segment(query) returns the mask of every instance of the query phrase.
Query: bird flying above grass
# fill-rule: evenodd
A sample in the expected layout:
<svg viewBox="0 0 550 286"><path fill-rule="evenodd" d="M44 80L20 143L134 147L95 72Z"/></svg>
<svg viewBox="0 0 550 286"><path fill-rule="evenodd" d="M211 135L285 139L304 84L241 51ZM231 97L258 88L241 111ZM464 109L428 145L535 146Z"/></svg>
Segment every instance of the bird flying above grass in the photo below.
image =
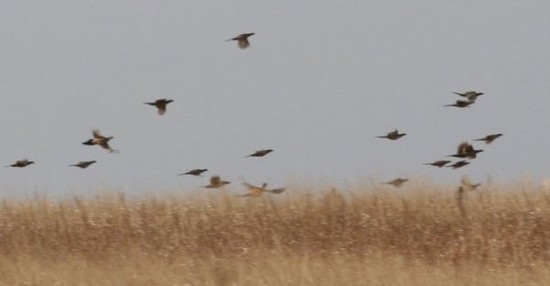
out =
<svg viewBox="0 0 550 286"><path fill-rule="evenodd" d="M403 178L397 178L391 181L385 182L384 183L384 184L388 184L393 186L397 188L401 187L405 182L409 181L409 179Z"/></svg>
<svg viewBox="0 0 550 286"><path fill-rule="evenodd" d="M477 157L477 153L483 152L483 150L477 150L470 144L466 142L461 142L457 148L457 153L452 155L449 155L449 157L463 158L474 159Z"/></svg>
<svg viewBox="0 0 550 286"><path fill-rule="evenodd" d="M446 165L452 161L448 160L438 160L440 161L436 161L431 163L424 163L424 165L429 165L441 168L442 167Z"/></svg>
<svg viewBox="0 0 550 286"><path fill-rule="evenodd" d="M458 161L453 164L446 166L449 167L450 167L454 169L457 169L467 165L470 164L468 161L462 160L460 161Z"/></svg>
<svg viewBox="0 0 550 286"><path fill-rule="evenodd" d="M208 185L203 186L203 187L208 188L220 188L227 184L230 184L230 182L221 180L220 176L216 175L215 175L210 178L210 184Z"/></svg>
<svg viewBox="0 0 550 286"><path fill-rule="evenodd" d="M467 107L472 104L474 103L474 101L464 100L458 100L453 104L444 105L444 107L455 107L462 108Z"/></svg>
<svg viewBox="0 0 550 286"><path fill-rule="evenodd" d="M465 98L469 101L470 101L474 102L477 98L478 97L484 94L485 93L473 91L467 91L462 93L458 92L452 92L455 94Z"/></svg>
<svg viewBox="0 0 550 286"><path fill-rule="evenodd" d="M113 138L112 136L108 137L103 136L98 129L94 129L92 133L93 133L93 138L86 141L81 144L93 146L94 145L98 145L107 150L110 152L115 152L115 150L110 147L108 142Z"/></svg>

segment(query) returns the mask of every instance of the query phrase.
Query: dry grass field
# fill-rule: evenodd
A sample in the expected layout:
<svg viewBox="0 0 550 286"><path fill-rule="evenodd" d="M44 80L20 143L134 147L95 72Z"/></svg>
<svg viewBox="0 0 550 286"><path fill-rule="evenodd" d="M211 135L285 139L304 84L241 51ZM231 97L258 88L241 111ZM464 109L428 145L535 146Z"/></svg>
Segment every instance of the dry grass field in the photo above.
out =
<svg viewBox="0 0 550 286"><path fill-rule="evenodd" d="M550 285L550 194L537 187L519 186L504 189L494 186L461 195L451 187L404 187L400 189L376 187L353 190L313 190L294 188L281 195L250 198L234 197L235 191L201 190L192 195L139 198L126 198L123 193L65 200L51 200L41 197L22 201L1 201L0 206L0 285Z"/></svg>

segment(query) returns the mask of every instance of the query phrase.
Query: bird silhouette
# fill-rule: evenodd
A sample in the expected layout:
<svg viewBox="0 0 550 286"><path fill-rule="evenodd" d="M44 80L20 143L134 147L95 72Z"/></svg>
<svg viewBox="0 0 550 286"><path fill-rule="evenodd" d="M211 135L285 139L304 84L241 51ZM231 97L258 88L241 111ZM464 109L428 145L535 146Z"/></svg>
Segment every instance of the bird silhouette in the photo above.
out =
<svg viewBox="0 0 550 286"><path fill-rule="evenodd" d="M146 104L151 105L156 107L158 111L158 114L161 115L165 114L167 105L172 102L174 101L170 99L159 99L153 102L147 102L143 103Z"/></svg>
<svg viewBox="0 0 550 286"><path fill-rule="evenodd" d="M18 160L13 164L6 166L7 167L15 167L22 168L35 163L33 162L35 161L30 161L26 159L22 159L24 160Z"/></svg>
<svg viewBox="0 0 550 286"><path fill-rule="evenodd" d="M383 138L391 140L396 140L408 134L404 133L399 133L397 129L393 130L395 131L390 132L383 136L377 136L377 138Z"/></svg>
<svg viewBox="0 0 550 286"><path fill-rule="evenodd" d="M452 155L447 156L450 157L463 158L474 159L477 157L477 153L483 152L483 150L477 150L470 144L466 142L461 142L457 148L457 153Z"/></svg>
<svg viewBox="0 0 550 286"><path fill-rule="evenodd" d="M485 93L473 91L467 91L462 93L458 92L452 92L455 94L461 96L465 98L469 101L470 101L474 102L477 98L478 97L484 94Z"/></svg>
<svg viewBox="0 0 550 286"><path fill-rule="evenodd" d="M409 179L403 178L397 178L391 181L385 182L384 183L384 184L388 184L393 186L397 188L400 188L405 182L409 181Z"/></svg>
<svg viewBox="0 0 550 286"><path fill-rule="evenodd" d="M269 149L261 149L263 150L258 150L253 153L249 155L245 156L245 158L248 157L262 157L274 151L275 150Z"/></svg>
<svg viewBox="0 0 550 286"><path fill-rule="evenodd" d="M220 188L227 184L230 184L230 182L221 180L220 176L216 175L215 175L210 178L210 184L208 185L203 186L203 187L208 188Z"/></svg>
<svg viewBox="0 0 550 286"><path fill-rule="evenodd" d="M438 160L440 161L436 161L431 163L424 163L424 165L429 165L441 168L442 167L451 162L450 160Z"/></svg>
<svg viewBox="0 0 550 286"><path fill-rule="evenodd" d="M255 33L243 33L245 34L241 34L231 39L227 40L228 41L237 41L239 48L244 49L248 48L250 45L250 43L248 39L251 36L255 35Z"/></svg>
<svg viewBox="0 0 550 286"><path fill-rule="evenodd" d="M483 141L487 144L489 144L491 143L498 138L504 134L499 133L498 134L494 134L488 135L482 138L476 139L473 141Z"/></svg>
<svg viewBox="0 0 550 286"><path fill-rule="evenodd" d="M285 188L267 189L267 183L264 182L261 187L260 187L244 182L243 185L247 188L249 192L248 193L243 195L239 195L239 196L246 197L258 197L262 195L266 192L276 194L284 193L283 192L287 189Z"/></svg>
<svg viewBox="0 0 550 286"><path fill-rule="evenodd" d="M209 170L207 169L194 169L185 173L179 174L180 176L183 175L187 175L200 176L205 172Z"/></svg>
<svg viewBox="0 0 550 286"><path fill-rule="evenodd" d="M86 141L81 144L93 146L94 145L98 145L107 150L110 152L115 152L115 150L110 147L108 142L113 138L112 136L108 137L103 136L98 129L94 129L92 133L93 134L93 138Z"/></svg>
<svg viewBox="0 0 550 286"><path fill-rule="evenodd" d="M457 169L467 165L470 164L468 161L462 160L460 161L458 161L453 164L446 166L449 167L450 167L454 169Z"/></svg>
<svg viewBox="0 0 550 286"><path fill-rule="evenodd" d="M75 164L69 165L70 166L78 167L82 169L84 169L97 162L94 160L92 161L81 161Z"/></svg>
<svg viewBox="0 0 550 286"><path fill-rule="evenodd" d="M446 107L455 107L462 108L467 107L472 104L474 103L474 101L464 100L458 100L453 104L443 105Z"/></svg>

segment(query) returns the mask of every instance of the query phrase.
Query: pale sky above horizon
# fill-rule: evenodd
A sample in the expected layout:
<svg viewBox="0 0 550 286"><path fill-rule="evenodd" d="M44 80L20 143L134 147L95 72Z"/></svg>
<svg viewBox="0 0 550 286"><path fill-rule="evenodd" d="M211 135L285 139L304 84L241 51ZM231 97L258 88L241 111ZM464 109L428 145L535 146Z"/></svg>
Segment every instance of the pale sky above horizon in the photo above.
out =
<svg viewBox="0 0 550 286"><path fill-rule="evenodd" d="M208 177L214 173L232 181L235 193L244 191L241 182L281 186L294 182L321 182L333 185L351 185L373 180L382 182L398 177L427 178L436 182L457 182L465 173L475 181L509 182L528 176L538 180L549 176L547 110L550 105L550 3L543 1L461 1L457 3L422 0L410 2L394 1L51 1L0 1L0 61L1 128L3 136L0 165L7 165L25 157L37 163L23 169L1 168L0 197L23 193L68 194L89 193L101 188L122 190L127 193L171 190L200 191L195 187L207 184ZM494 133L505 134L490 145L477 142L474 147L486 150L468 166L455 170L421 165L454 154L457 144ZM119 153L113 155L98 147L82 145L95 127L114 139L110 143ZM472 107L461 109L442 106L458 99L453 93L471 90L485 92ZM154 108L142 103L160 98L174 99L165 116L158 116ZM255 32L249 49L243 50L226 40L244 32ZM375 138L396 128L408 134L396 142ZM203 178L176 176L193 168L209 168ZM249 153L266 147L276 150L264 158L242 158ZM84 171L66 166L86 159L99 161Z"/></svg>

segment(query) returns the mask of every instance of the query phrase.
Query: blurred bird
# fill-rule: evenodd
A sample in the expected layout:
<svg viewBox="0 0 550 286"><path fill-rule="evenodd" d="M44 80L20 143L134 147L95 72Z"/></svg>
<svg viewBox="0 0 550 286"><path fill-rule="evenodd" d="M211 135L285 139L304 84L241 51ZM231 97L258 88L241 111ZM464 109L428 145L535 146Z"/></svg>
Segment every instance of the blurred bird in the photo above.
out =
<svg viewBox="0 0 550 286"><path fill-rule="evenodd" d="M462 93L458 92L452 92L455 94L464 97L469 101L470 101L474 102L477 98L478 97L484 94L485 93L473 91L467 91Z"/></svg>
<svg viewBox="0 0 550 286"><path fill-rule="evenodd" d="M81 161L76 164L68 165L71 166L78 167L82 169L84 169L97 162L94 160L92 161Z"/></svg>
<svg viewBox="0 0 550 286"><path fill-rule="evenodd" d="M146 104L154 106L158 109L158 113L159 115L163 115L166 111L166 108L169 103L173 102L173 100L169 99L159 99L154 102L147 102L143 103Z"/></svg>
<svg viewBox="0 0 550 286"><path fill-rule="evenodd" d="M397 188L401 187L404 183L408 181L410 179L402 178L397 178L393 180L388 182L384 182L384 184L387 184L392 185Z"/></svg>
<svg viewBox="0 0 550 286"><path fill-rule="evenodd" d="M33 161L30 161L26 159L22 159L24 160L19 160L12 164L5 167L17 167L21 168L25 167L34 163Z"/></svg>
<svg viewBox="0 0 550 286"><path fill-rule="evenodd" d="M207 169L194 169L185 173L179 174L180 176L183 175L187 175L200 176L205 172L209 170Z"/></svg>
<svg viewBox="0 0 550 286"><path fill-rule="evenodd" d="M483 152L483 150L478 150L474 149L472 145L466 142L462 142L457 148L457 153L452 155L447 156L450 157L463 158L474 159L477 157L477 153Z"/></svg>
<svg viewBox="0 0 550 286"><path fill-rule="evenodd" d="M220 188L227 184L231 184L230 183L229 181L222 181L220 177L217 175L215 175L210 178L210 184L203 187L208 188Z"/></svg>
<svg viewBox="0 0 550 286"><path fill-rule="evenodd" d="M245 158L248 157L262 157L274 151L271 149L262 149L264 150L259 150L249 155L245 156Z"/></svg>
<svg viewBox="0 0 550 286"><path fill-rule="evenodd" d="M285 191L286 189L287 188L267 189L267 183L263 183L261 187L255 186L245 182L242 184L248 189L249 193L239 196L248 197L258 197L262 195L266 192L275 194L279 194Z"/></svg>
<svg viewBox="0 0 550 286"><path fill-rule="evenodd" d="M440 161L436 161L431 163L426 163L423 165L429 165L441 168L442 167L451 162L450 160L438 160Z"/></svg>
<svg viewBox="0 0 550 286"><path fill-rule="evenodd" d="M471 183L471 182L467 176L463 176L461 180L461 186L458 188L462 188L462 191L473 191L482 184L479 183L475 184Z"/></svg>
<svg viewBox="0 0 550 286"><path fill-rule="evenodd" d="M466 100L468 101L462 100L458 100L453 104L443 105L446 107L452 106L453 107L463 108L468 106L474 103L474 101L472 101Z"/></svg>
<svg viewBox="0 0 550 286"><path fill-rule="evenodd" d="M108 141L114 138L112 136L108 137L102 136L99 131L100 130L97 129L93 130L93 136L94 138L88 140L82 143L82 144L87 145L98 145L107 150L110 152L114 152L115 150L110 147L108 143Z"/></svg>
<svg viewBox="0 0 550 286"><path fill-rule="evenodd" d="M493 142L496 139L503 135L504 134L499 133L498 134L494 134L488 135L482 138L476 139L473 141L483 141L487 144L489 144Z"/></svg>
<svg viewBox="0 0 550 286"><path fill-rule="evenodd" d="M457 169L467 165L470 164L470 163L464 160L456 162L453 164L446 167L450 167L454 169Z"/></svg>
<svg viewBox="0 0 550 286"><path fill-rule="evenodd" d="M245 49L249 47L250 45L248 38L251 36L255 35L255 33L243 33L245 34L241 34L231 39L227 40L228 41L236 41L238 42L238 46L242 49Z"/></svg>
<svg viewBox="0 0 550 286"><path fill-rule="evenodd" d="M400 134L396 128L394 131L388 133L384 136L377 136L377 138L383 138L391 140L396 140L408 134L404 133L402 133Z"/></svg>

